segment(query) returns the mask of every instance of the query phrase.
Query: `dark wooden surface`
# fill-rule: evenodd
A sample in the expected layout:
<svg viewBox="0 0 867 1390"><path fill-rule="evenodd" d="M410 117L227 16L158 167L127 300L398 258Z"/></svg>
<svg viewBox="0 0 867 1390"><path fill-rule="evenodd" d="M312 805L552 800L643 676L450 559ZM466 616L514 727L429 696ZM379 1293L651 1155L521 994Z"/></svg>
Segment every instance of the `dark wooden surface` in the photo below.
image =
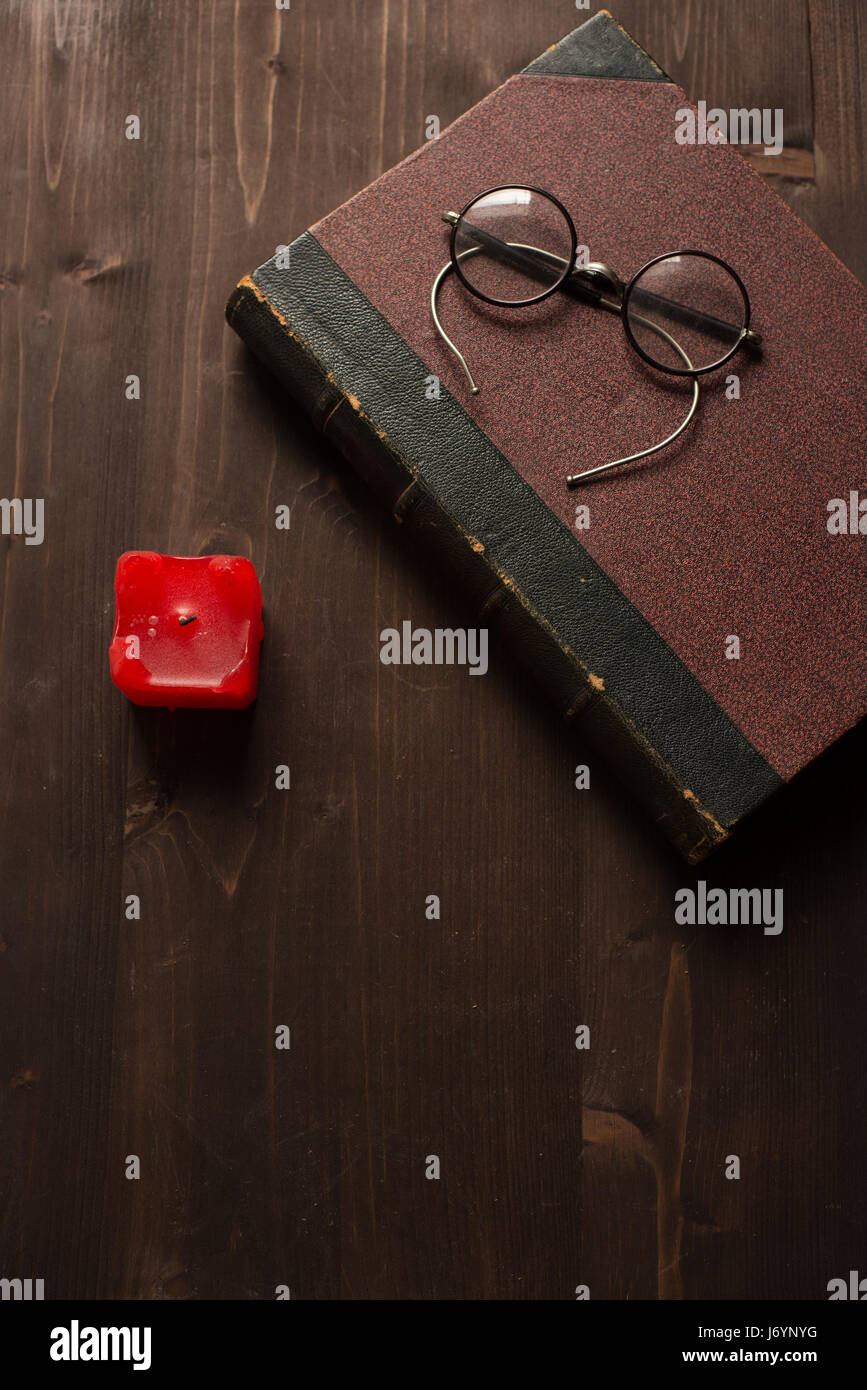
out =
<svg viewBox="0 0 867 1390"><path fill-rule="evenodd" d="M268 1298L284 1283L296 1298L570 1298L583 1282L595 1298L823 1297L828 1279L865 1265L864 1106L865 737L853 735L705 868L711 883L785 888L785 933L674 927L673 891L696 880L595 760L589 793L572 788L580 752L498 654L486 680L381 666L377 632L406 618L427 628L460 622L461 597L418 564L412 548L249 358L222 319L235 280L421 142L429 113L446 123L586 16L564 0L297 0L281 15L266 1L0 0L2 221L0 383L3 495L47 498L44 545L2 539L0 830L2 834L0 1276L44 1277L47 1297ZM864 112L858 77L867 59L863 6L848 0L622 1L616 15L690 94L720 105L783 106L794 166L811 176L777 181L781 193L865 279ZM242 716L133 710L107 677L114 560L124 548L249 554L262 575L267 629L259 704ZM293 508L289 534L272 526L279 503ZM278 763L292 766L292 790L274 789ZM590 1052L573 1047L578 1023L592 1026ZM125 920L125 895L141 896L141 921ZM425 920L425 897L441 895L442 920ZM141 141L124 139L126 115L141 116ZM130 373L141 376L141 401L123 398ZM292 1050L275 1051L274 1028L286 1023ZM741 1156L741 1180L724 1179L728 1154ZM141 1180L125 1179L128 1154L140 1155ZM428 1154L440 1156L441 1180L424 1178Z"/></svg>

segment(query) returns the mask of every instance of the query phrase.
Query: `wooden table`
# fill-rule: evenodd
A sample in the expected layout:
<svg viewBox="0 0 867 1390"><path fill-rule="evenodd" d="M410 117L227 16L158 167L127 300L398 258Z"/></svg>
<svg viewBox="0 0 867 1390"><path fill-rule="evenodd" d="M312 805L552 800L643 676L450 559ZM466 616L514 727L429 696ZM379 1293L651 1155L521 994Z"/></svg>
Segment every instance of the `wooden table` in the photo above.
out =
<svg viewBox="0 0 867 1390"><path fill-rule="evenodd" d="M44 1277L47 1297L271 1299L282 1285L296 1298L572 1298L583 1283L595 1298L825 1298L827 1281L866 1260L864 1064L865 736L852 735L711 862L714 884L783 887L788 911L783 936L673 926L673 891L695 879L596 761L589 793L574 790L575 747L521 677L498 661L484 682L455 667L413 672L379 664L378 632L407 618L431 628L459 623L460 603L245 352L222 318L237 278L422 142L427 115L446 123L587 15L560 0L293 0L287 13L262 0L1 0L3 211L0 354L3 495L46 498L45 544L2 538L2 1091L0 1276ZM616 16L690 94L716 105L784 107L786 145L776 187L860 277L866 277L863 11L856 0L621 1ZM114 561L125 548L249 554L262 574L267 626L259 704L243 715L135 710L108 681ZM291 506L291 530L274 528L278 505ZM577 1025L590 1025L591 1050L575 1049ZM291 790L275 788L277 765L291 766ZM727 1156L740 1156L741 1179L726 1179ZM425 916L429 894L441 898L440 920ZM291 1028L291 1048L274 1047L279 1026Z"/></svg>

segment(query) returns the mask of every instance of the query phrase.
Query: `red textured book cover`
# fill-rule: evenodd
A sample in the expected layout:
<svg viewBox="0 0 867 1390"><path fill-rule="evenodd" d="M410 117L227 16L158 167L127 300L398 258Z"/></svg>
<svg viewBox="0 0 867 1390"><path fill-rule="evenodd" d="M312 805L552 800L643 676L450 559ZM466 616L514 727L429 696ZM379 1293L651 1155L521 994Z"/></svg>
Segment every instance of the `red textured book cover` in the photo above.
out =
<svg viewBox="0 0 867 1390"><path fill-rule="evenodd" d="M647 67L640 76L594 75L579 61L580 75L546 70L544 62L511 78L452 126L321 222L293 246L294 272L269 263L243 282L230 305L230 321L312 409L279 335L294 337L365 428L443 508L461 533L583 675L588 701L605 700L609 718L634 741L636 756L696 808L702 835L675 822L665 828L694 859L863 716L865 704L864 538L857 533L858 499L867 497L864 463L867 299L861 285L731 147L676 142L677 113L689 103L678 87ZM570 493L565 477L662 439L683 417L691 387L653 373L630 348L617 319L563 295L517 311L483 305L449 277L439 300L444 326L466 354L481 389L475 397L434 329L427 303L432 281L448 259L448 229L440 218L488 187L509 182L546 188L567 206L592 260L610 263L624 279L655 255L687 246L711 251L735 266L748 289L764 352L758 358L742 354L703 382L698 416L680 440L654 459L625 467ZM417 387L426 372L437 375L448 398L446 411L427 408ZM834 499L844 499L856 530L829 530ZM589 525L574 528L577 504L589 507ZM457 447L463 456L449 468L442 456ZM738 375L739 395L725 389L730 373ZM619 759L633 781L635 759Z"/></svg>

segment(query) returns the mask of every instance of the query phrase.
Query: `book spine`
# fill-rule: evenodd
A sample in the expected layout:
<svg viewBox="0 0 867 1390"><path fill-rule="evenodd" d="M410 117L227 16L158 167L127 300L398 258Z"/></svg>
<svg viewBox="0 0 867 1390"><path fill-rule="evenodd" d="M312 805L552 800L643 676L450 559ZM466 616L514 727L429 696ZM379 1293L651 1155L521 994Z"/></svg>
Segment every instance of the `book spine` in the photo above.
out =
<svg viewBox="0 0 867 1390"><path fill-rule="evenodd" d="M730 833L731 827L720 826L687 790L586 668L560 645L551 629L530 607L509 577L496 571L479 542L466 535L433 494L416 478L411 465L365 415L357 399L343 392L328 369L249 276L240 282L227 304L226 315L231 326L309 416L316 429L338 449L389 510L397 523L410 527L423 550L449 571L478 617L478 623L503 640L534 679L546 689L563 718L579 732L582 742L597 750L689 862L698 862Z"/></svg>

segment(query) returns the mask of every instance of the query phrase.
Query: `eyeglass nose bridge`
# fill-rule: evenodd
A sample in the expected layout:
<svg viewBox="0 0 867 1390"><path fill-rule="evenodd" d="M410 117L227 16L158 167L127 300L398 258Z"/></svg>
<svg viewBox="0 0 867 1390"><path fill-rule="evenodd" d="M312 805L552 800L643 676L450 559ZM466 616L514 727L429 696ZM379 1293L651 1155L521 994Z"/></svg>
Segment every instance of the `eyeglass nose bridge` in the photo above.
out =
<svg viewBox="0 0 867 1390"><path fill-rule="evenodd" d="M590 262L586 264L573 267L567 279L568 283L580 291L582 295L597 303L606 303L608 307L620 309L625 291L625 283L607 263Z"/></svg>

